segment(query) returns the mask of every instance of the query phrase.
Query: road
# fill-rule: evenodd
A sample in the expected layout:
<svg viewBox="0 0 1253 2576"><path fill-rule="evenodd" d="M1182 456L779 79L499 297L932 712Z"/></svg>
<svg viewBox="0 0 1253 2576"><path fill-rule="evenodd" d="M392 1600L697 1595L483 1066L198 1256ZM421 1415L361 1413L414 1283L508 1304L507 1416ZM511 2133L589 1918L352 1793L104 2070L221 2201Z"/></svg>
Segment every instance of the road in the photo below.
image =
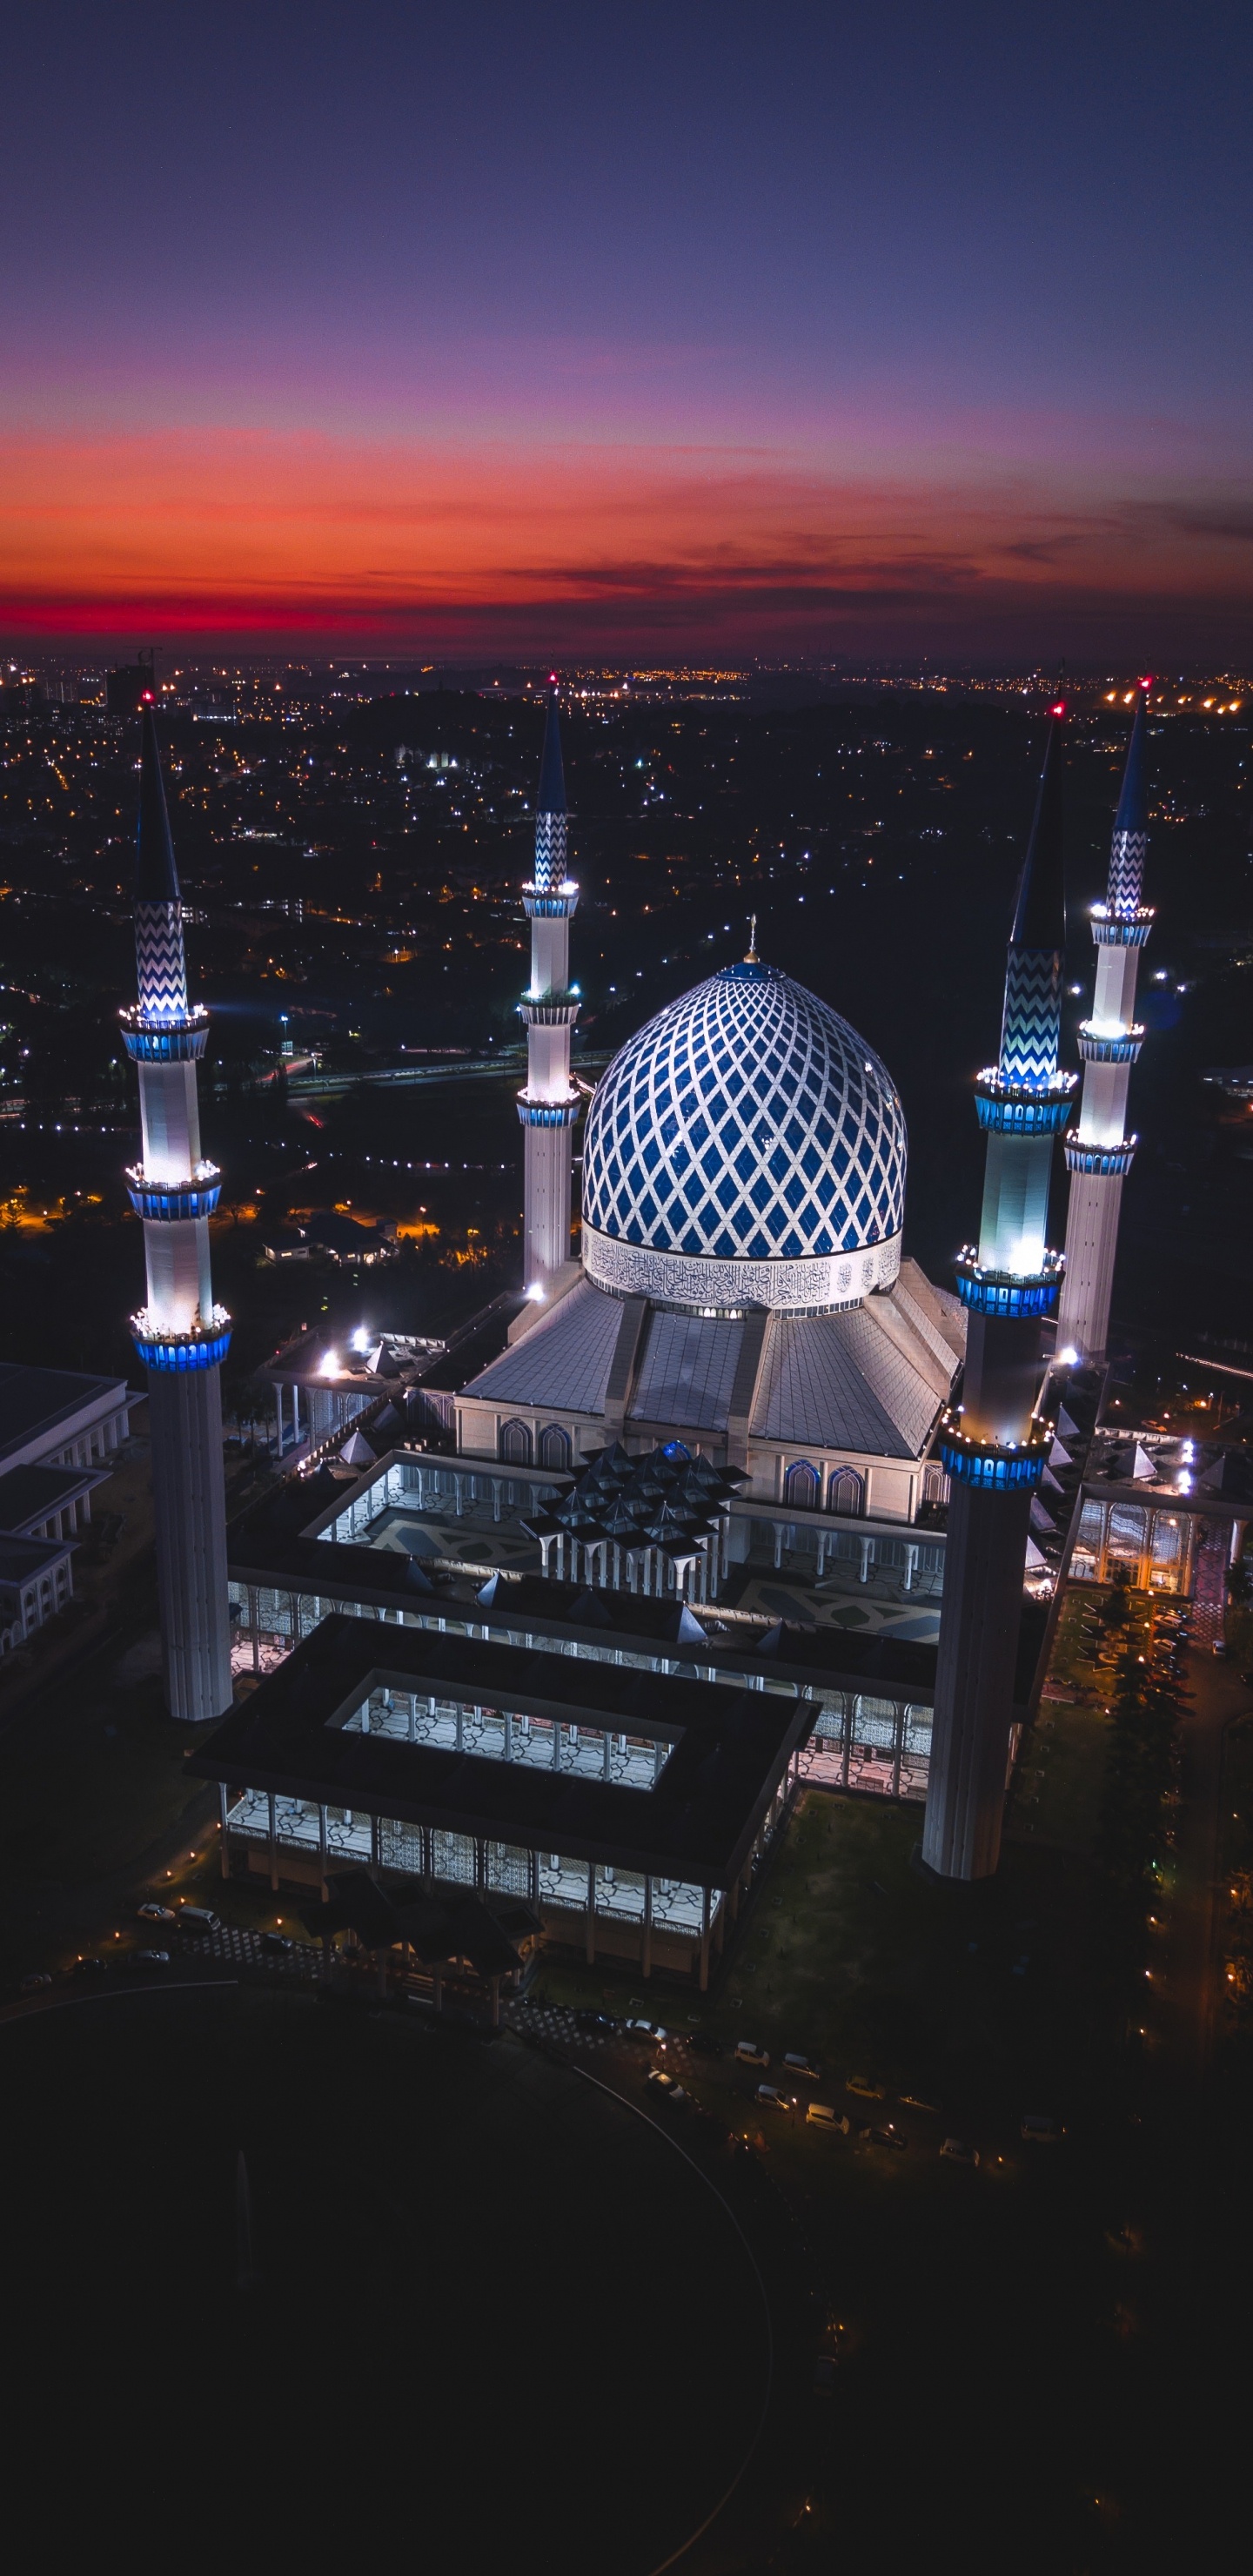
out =
<svg viewBox="0 0 1253 2576"><path fill-rule="evenodd" d="M1156 2037L1155 2057L1161 2074L1185 2098L1208 2070L1214 2036L1217 1987L1215 1900L1218 1864L1224 1729L1249 1704L1250 1693L1232 1666L1203 1647L1189 1652L1187 1678L1192 1697L1181 1731L1181 1802L1159 1954L1151 1982L1155 1989L1150 2026Z"/></svg>

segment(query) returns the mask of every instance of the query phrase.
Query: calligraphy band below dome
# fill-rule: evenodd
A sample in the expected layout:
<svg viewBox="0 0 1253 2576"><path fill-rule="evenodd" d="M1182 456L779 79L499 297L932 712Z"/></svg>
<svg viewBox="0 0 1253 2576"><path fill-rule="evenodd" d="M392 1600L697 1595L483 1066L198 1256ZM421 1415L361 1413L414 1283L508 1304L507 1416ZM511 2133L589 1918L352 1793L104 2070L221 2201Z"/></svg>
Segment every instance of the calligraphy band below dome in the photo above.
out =
<svg viewBox="0 0 1253 2576"><path fill-rule="evenodd" d="M710 1313L731 1313L754 1307L783 1313L810 1314L856 1305L878 1288L889 1288L901 1269L902 1239L900 1232L876 1247L818 1257L771 1260L721 1259L672 1253L633 1245L595 1231L585 1221L582 1232L583 1263L588 1279L617 1296L645 1295L655 1303Z"/></svg>

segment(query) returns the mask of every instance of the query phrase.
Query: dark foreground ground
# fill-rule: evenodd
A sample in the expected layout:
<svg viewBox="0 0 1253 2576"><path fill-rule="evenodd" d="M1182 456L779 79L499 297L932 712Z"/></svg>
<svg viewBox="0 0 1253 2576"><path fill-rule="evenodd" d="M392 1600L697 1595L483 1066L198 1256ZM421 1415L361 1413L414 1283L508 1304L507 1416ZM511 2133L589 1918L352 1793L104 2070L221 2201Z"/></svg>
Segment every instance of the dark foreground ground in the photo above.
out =
<svg viewBox="0 0 1253 2576"><path fill-rule="evenodd" d="M691 2533L691 2576L959 2561L1078 2575L1197 2559L1208 2566L1243 2472L1251 2079L1245 2014L1223 1998L1247 1979L1241 1928L1253 1830L1248 1693L1237 1670L1194 1655L1180 1817L1154 1967L1135 2026L1111 2022L1092 1854L1103 1751L1099 1709L1052 1698L1022 1764L1001 1874L981 1890L939 1890L912 1867L919 1812L811 1793L767 1863L709 1997L549 1955L515 2030L493 2041L378 2001L369 1975L350 2004L316 2001L317 1948L274 1963L246 1938L292 1913L263 1886L220 1882L211 1816L159 1706L149 1601L139 1567L114 1636L23 1703L0 1736L4 2248L0 2293L17 2374L5 2421L14 2511L38 2512L49 2561L64 2560L80 2523L143 2535L144 2554L228 2553L242 2565L408 2560L471 2571L534 2565L652 2576ZM147 1892L214 1903L230 1928L216 1955L175 1948L167 1993L136 1992L134 1903ZM673 2034L659 2053L577 2025L575 2008L660 2018ZM788 2048L810 2054L848 2136L805 2125L806 2086L780 2068ZM733 2046L757 2038L796 2109L767 2112ZM668 2114L646 2085L654 2061L675 2068L696 2106ZM243 2288L236 2163L246 2156L254 2282ZM1029 2111L1065 2124L1058 2147L1028 2147L1019 2133ZM89 1996L72 1963L84 1948L113 1957ZM977 2168L940 2157L949 2134L978 2148ZM41 1968L53 1985L23 2002L19 1978ZM892 2123L903 2153L858 2133ZM840 2354L826 2390L814 2364Z"/></svg>
<svg viewBox="0 0 1253 2576"><path fill-rule="evenodd" d="M10 2506L41 2517L51 2563L81 2535L82 2486L55 2473L71 2457L90 2482L90 2521L118 2529L142 2515L146 2555L183 2557L189 2525L212 2525L243 2563L291 2563L333 2545L349 2565L391 2556L430 2566L636 2569L661 2564L717 2506L749 2449L768 2392L769 2340L762 2294L742 2240L722 2201L668 2139L595 2086L508 2037L495 2042L315 2001L226 1985L81 2000L7 2026L0 2037L8 2112L0 2160L11 2230L3 2273L7 2333L24 2358L20 2394L11 2388Z"/></svg>

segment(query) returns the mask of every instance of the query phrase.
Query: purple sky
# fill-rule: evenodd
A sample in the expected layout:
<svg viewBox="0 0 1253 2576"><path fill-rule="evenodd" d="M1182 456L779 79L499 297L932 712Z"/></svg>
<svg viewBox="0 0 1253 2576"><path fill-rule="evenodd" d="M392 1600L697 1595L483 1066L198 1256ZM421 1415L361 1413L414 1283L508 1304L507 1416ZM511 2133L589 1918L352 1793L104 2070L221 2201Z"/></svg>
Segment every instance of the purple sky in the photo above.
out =
<svg viewBox="0 0 1253 2576"><path fill-rule="evenodd" d="M1067 6L1046 14L974 6L569 8L219 5L137 14L53 0L9 19L0 107L0 515L2 620L12 634L349 635L382 648L736 653L817 650L1163 656L1239 653L1251 638L1249 11Z"/></svg>

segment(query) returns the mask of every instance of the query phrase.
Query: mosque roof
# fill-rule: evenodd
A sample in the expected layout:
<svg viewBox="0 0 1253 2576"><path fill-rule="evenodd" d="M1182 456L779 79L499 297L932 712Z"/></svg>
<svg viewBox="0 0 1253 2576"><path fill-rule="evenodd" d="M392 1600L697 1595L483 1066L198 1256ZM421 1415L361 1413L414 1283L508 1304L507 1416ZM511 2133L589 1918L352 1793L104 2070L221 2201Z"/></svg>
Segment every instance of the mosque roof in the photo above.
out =
<svg viewBox="0 0 1253 2576"><path fill-rule="evenodd" d="M495 1403L518 1402L594 1414L601 1413L622 1314L621 1306L584 1280L514 1346L508 1348L471 1382L466 1391Z"/></svg>
<svg viewBox="0 0 1253 2576"><path fill-rule="evenodd" d="M891 1279L898 1267L906 1166L906 1130L897 1090L884 1064L831 1006L787 975L749 959L719 971L651 1019L614 1058L592 1098L585 1137L583 1186L586 1266L604 1285L696 1307L753 1303L784 1309L846 1303Z"/></svg>
<svg viewBox="0 0 1253 2576"><path fill-rule="evenodd" d="M963 1344L963 1319L955 1300L945 1299L909 1261L897 1286L847 1310L809 1317L771 1315L749 1431L754 1438L887 1457L919 1457L941 1406L947 1401ZM493 1404L601 1415L625 1307L585 1279L541 1322L462 1390L464 1397ZM656 1309L647 1312L626 1410L626 1422L685 1434L726 1432L746 1321Z"/></svg>

